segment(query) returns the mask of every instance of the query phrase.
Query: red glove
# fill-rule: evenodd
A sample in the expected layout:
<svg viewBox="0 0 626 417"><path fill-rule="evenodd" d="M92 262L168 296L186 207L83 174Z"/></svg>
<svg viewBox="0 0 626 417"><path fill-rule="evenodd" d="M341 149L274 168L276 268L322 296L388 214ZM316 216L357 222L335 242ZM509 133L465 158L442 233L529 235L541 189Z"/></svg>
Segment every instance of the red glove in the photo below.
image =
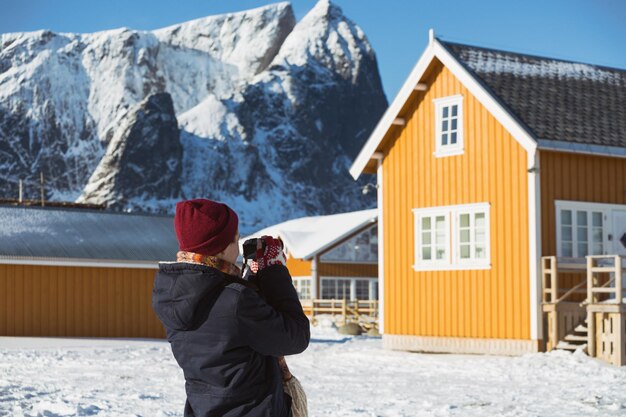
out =
<svg viewBox="0 0 626 417"><path fill-rule="evenodd" d="M283 242L279 239L275 239L269 236L263 236L257 240L256 261L259 271L271 265L286 265L286 258L283 249ZM265 243L265 250L262 248L261 238Z"/></svg>

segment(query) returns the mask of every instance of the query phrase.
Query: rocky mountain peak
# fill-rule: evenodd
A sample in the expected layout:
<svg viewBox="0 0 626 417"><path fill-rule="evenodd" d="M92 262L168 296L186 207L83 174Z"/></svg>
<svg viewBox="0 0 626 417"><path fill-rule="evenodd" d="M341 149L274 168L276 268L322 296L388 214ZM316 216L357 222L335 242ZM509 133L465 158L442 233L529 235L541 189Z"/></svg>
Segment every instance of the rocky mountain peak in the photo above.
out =
<svg viewBox="0 0 626 417"><path fill-rule="evenodd" d="M366 59L375 59L373 50L362 30L353 22L344 15L342 9L328 0L320 0L315 6L296 26L284 43L274 63L301 66L313 63L319 63L329 70L340 74L343 78L356 83L359 75L361 60Z"/></svg>
<svg viewBox="0 0 626 417"><path fill-rule="evenodd" d="M109 144L106 153L90 178L77 202L104 204L113 209L131 209L143 205L147 208L154 209L146 200L162 201L155 209L163 208L163 202L169 204L180 195L180 179L182 171L181 161L183 149L180 143L178 126L171 97L168 93L153 94L131 109L120 121L119 127Z"/></svg>

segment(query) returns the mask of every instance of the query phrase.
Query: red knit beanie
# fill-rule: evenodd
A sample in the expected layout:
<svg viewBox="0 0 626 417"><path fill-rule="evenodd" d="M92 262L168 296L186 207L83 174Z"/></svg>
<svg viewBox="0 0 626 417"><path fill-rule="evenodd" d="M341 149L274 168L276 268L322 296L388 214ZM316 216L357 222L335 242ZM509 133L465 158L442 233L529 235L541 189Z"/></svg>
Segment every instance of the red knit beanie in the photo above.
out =
<svg viewBox="0 0 626 417"><path fill-rule="evenodd" d="M235 238L238 226L238 215L225 204L205 199L194 199L177 203L174 220L175 228L180 250L209 255L215 255L223 251Z"/></svg>

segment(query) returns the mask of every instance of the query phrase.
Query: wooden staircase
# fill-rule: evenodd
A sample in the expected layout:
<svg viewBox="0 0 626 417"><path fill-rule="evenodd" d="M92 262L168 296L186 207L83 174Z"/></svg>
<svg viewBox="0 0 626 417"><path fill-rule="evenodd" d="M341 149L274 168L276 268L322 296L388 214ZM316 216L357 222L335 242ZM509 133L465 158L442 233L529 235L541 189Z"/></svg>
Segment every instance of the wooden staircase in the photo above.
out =
<svg viewBox="0 0 626 417"><path fill-rule="evenodd" d="M569 333L561 340L557 344L555 348L560 350L575 351L581 349L587 354L588 333L587 320L586 318L583 323L579 324L573 331Z"/></svg>

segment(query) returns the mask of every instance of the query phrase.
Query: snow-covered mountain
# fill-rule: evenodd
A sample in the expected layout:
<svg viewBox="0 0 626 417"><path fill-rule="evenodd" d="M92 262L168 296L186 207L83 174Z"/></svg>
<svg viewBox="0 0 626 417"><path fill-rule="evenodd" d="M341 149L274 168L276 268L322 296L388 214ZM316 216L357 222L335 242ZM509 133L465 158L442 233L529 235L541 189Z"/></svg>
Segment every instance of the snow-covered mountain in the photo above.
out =
<svg viewBox="0 0 626 417"><path fill-rule="evenodd" d="M0 197L16 197L18 179L26 180L26 197L37 197L39 174L43 170L49 199L105 202L116 209L172 212L177 198L206 197L221 200L233 206L240 214L243 232L295 217L364 208L372 205L372 194L365 196L348 175L348 166L387 105L381 84L375 54L363 31L328 0L322 0L298 23L288 2L237 13L212 16L153 31L136 31L125 28L89 34L53 33L49 31L3 34L0 38Z"/></svg>

